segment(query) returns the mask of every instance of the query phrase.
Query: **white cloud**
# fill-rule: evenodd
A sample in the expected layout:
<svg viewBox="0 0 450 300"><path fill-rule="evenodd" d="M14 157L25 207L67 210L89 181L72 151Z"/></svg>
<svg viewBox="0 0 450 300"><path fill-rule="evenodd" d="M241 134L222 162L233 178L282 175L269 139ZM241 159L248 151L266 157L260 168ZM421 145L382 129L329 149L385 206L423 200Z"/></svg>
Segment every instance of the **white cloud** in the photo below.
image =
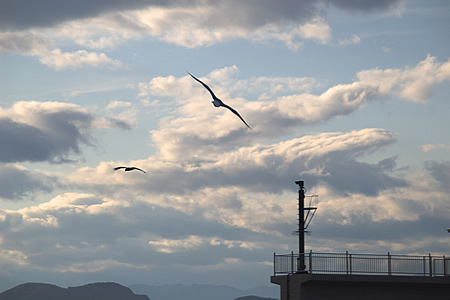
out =
<svg viewBox="0 0 450 300"><path fill-rule="evenodd" d="M115 100L114 101L110 101L107 106L106 109L109 110L120 108L128 108L132 106L133 104L130 102L128 102Z"/></svg>
<svg viewBox="0 0 450 300"><path fill-rule="evenodd" d="M61 70L67 68L79 68L85 66L95 66L93 67L105 66L111 68L118 68L124 65L120 61L111 59L103 53L89 52L85 50L80 50L73 52L63 52L59 49L54 49L40 56L40 62L56 70Z"/></svg>
<svg viewBox="0 0 450 300"><path fill-rule="evenodd" d="M32 55L40 55L43 53L47 52L50 44L51 43L40 35L30 32L0 32L0 53L5 53L9 52L16 53Z"/></svg>
<svg viewBox="0 0 450 300"><path fill-rule="evenodd" d="M419 62L416 66L400 69L389 69L383 70L375 69L362 71L357 74L357 80L352 83L336 85L318 95L301 92L314 86L314 81L304 78L254 78L247 80L236 80L234 77L238 70L236 66L213 71L205 78L199 77L212 88L216 95L229 105L235 108L254 130L248 133L240 120L226 109L211 107L209 93L189 76L178 78L173 76L153 78L149 83L139 83L140 97L156 96L170 97L179 103L178 117L161 121L160 129L152 131L152 138L162 156L166 159L177 159L181 156L188 157L209 157L210 153L233 149L244 143L254 143L266 139L290 133L299 125L314 124L352 113L373 101L398 97L416 102L427 102L430 98L433 85L450 79L450 62L439 63L434 57L429 56L423 61ZM179 102L179 94L190 95ZM248 101L241 96L249 97L260 101ZM277 97L277 90L283 91L283 94Z"/></svg>
<svg viewBox="0 0 450 300"><path fill-rule="evenodd" d="M131 38L136 39L146 35L154 36L166 42L184 46L190 48L202 46L207 46L237 38L246 38L263 41L274 39L283 41L290 49L298 49L302 43L295 40L299 38L318 40L323 43L330 39L331 31L324 17L318 15L317 9L313 3L280 3L275 6L269 1L260 2L257 8L249 3L243 2L236 3L232 1L219 4L206 2L201 5L190 3L186 5L150 6L146 8L102 15L80 21L76 20L66 22L57 35L72 37L78 44L97 49L109 48L122 41ZM165 20L173 20L169 23Z"/></svg>
<svg viewBox="0 0 450 300"><path fill-rule="evenodd" d="M354 45L359 44L361 41L360 37L356 35L352 35L352 37L350 38L339 41L339 43L341 46Z"/></svg>
<svg viewBox="0 0 450 300"><path fill-rule="evenodd" d="M326 20L320 17L316 17L309 22L303 25L299 26L298 31L301 36L306 39L312 39L320 41L322 43L326 43L331 37L331 29L327 23Z"/></svg>
<svg viewBox="0 0 450 300"><path fill-rule="evenodd" d="M184 239L175 240L163 239L155 241L149 241L148 243L155 248L157 252L171 253L188 250L197 249L204 241L200 237L192 235Z"/></svg>
<svg viewBox="0 0 450 300"><path fill-rule="evenodd" d="M404 99L419 103L425 103L431 98L433 85L450 80L450 60L442 63L437 61L435 57L428 55L426 59L420 62L413 68L378 70L370 70L362 71L357 74L359 81L370 86L376 87L379 93L387 95L398 96Z"/></svg>
<svg viewBox="0 0 450 300"><path fill-rule="evenodd" d="M64 52L58 48L54 48L48 38L45 38L40 34L32 32L0 32L0 52L9 52L18 53L25 55L38 56L40 62L56 70L61 70L67 68L77 68L85 66L92 66L96 67L105 66L111 68L117 68L123 66L122 62L110 58L103 53L89 52L85 50L80 50L72 52Z"/></svg>
<svg viewBox="0 0 450 300"><path fill-rule="evenodd" d="M450 149L450 145L444 144L440 144L436 145L432 144L426 144L421 146L423 147L421 148L422 152L427 152L439 150L446 150Z"/></svg>

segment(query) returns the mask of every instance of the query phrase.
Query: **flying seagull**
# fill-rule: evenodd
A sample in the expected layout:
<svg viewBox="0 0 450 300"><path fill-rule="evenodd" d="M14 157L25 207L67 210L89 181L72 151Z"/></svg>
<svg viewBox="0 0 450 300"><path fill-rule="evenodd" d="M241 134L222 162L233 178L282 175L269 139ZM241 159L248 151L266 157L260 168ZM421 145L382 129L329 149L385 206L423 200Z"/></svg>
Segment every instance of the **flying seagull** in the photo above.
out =
<svg viewBox="0 0 450 300"><path fill-rule="evenodd" d="M219 107L221 106L227 108L242 120L245 125L250 129L252 129L245 121L236 110L229 106L225 104L222 100L215 96L215 95L211 89L204 83L193 75L191 73L187 72L188 74L205 87L210 93L214 101L212 101L212 102L215 107Z"/></svg>
<svg viewBox="0 0 450 300"><path fill-rule="evenodd" d="M139 168L135 167L131 167L119 166L121 167L116 167L115 166L114 171L120 170L118 169L123 169L124 167L125 171L125 172L134 170L138 170L144 173L146 173L145 171Z"/></svg>

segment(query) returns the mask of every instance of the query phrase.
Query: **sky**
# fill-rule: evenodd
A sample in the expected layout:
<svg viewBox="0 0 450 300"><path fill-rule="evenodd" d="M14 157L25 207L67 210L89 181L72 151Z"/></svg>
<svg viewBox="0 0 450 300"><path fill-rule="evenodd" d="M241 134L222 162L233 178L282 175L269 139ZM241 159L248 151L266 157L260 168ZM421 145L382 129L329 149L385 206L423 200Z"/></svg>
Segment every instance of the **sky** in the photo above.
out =
<svg viewBox="0 0 450 300"><path fill-rule="evenodd" d="M298 252L297 229L297 180L305 181L306 195L318 195L318 207L305 242L305 251L386 254L450 255L450 158L450 99L450 1L251 0L153 0L65 0L1 0L0 13L0 292L25 282L45 282L67 287L108 280L122 284L223 284L245 289L270 284L273 255ZM187 74L187 70L208 85L220 99L238 111L252 129L226 108L213 106L210 93ZM115 166L137 166L147 172L114 170Z"/></svg>

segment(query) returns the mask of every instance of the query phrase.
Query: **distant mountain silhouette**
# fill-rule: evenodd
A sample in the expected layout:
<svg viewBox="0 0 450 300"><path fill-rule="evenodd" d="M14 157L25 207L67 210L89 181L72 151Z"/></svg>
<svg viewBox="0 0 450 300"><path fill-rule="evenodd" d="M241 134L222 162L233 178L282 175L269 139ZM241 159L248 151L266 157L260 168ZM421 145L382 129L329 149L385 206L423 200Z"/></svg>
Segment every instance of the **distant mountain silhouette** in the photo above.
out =
<svg viewBox="0 0 450 300"><path fill-rule="evenodd" d="M215 285L199 284L187 285L183 284L165 285L156 286L144 284L136 284L129 287L136 293L141 294L145 294L153 300L214 300L231 300L245 296L259 298L245 298L242 300L258 300L279 299L279 286L265 286L244 290L224 285ZM273 297L271 298L260 298L262 297Z"/></svg>
<svg viewBox="0 0 450 300"><path fill-rule="evenodd" d="M125 287L116 283L94 283L76 287L62 288L55 285L40 283L25 283L8 290L0 294L0 300L150 300L147 296L134 294L128 287Z"/></svg>

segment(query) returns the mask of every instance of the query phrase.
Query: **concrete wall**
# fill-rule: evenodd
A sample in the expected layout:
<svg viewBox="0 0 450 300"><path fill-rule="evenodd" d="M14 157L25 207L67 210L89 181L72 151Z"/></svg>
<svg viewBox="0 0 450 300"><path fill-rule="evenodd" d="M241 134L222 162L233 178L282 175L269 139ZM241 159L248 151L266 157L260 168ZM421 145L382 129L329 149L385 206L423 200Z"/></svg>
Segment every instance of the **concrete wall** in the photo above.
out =
<svg viewBox="0 0 450 300"><path fill-rule="evenodd" d="M280 300L320 300L324 299L367 300L377 299L386 300L397 300L401 299L414 300L422 300L426 299L439 300L450 300L450 277L391 276L340 275L312 274L290 274L292 275L274 276L271 277L271 282L280 285Z"/></svg>

